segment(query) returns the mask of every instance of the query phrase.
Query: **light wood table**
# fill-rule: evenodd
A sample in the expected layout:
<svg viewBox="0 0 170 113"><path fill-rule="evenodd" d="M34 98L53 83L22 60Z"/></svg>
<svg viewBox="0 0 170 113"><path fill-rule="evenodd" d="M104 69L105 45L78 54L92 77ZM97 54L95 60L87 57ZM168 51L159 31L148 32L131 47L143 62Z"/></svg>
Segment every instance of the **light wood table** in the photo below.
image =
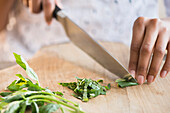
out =
<svg viewBox="0 0 170 113"><path fill-rule="evenodd" d="M168 76L164 79L162 79L158 76L156 80L153 84L149 85L145 84L143 85L124 88L118 88L114 86L114 81L117 77L106 70L97 63L87 55L79 49L70 43L66 44L56 45L45 47L38 52L29 62L30 66L35 70L39 77L41 85L44 87L48 87L54 91L60 91L64 92L65 98L69 99L76 102L80 104L81 108L88 113L166 113L170 112L170 76ZM62 82L71 82L76 80L75 78L76 76L82 78L91 78L95 80L103 79L105 84L110 83L112 84L111 90L108 91L106 95L102 95L95 98L86 103L82 102L70 95L74 92L69 89L58 85L57 83ZM126 68L128 64L129 54L129 48L123 44L107 42L103 42L102 45L118 59ZM0 86L0 90L2 90L8 85L15 79L16 79L15 74L22 73L25 77L26 75L23 69L18 66L14 66L0 71L0 80L1 84Z"/></svg>

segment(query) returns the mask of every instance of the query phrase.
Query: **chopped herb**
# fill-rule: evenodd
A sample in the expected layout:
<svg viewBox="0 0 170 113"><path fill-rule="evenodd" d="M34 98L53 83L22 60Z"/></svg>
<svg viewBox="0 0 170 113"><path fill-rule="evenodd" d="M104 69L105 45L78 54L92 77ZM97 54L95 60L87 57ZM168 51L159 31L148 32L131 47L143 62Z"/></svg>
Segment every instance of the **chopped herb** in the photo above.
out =
<svg viewBox="0 0 170 113"><path fill-rule="evenodd" d="M109 90L111 87L109 83L108 86L103 86L98 82L103 82L103 80L99 80L95 81L91 79L85 79L87 78L81 79L77 77L76 76L77 82L63 83L59 83L59 85L61 85L65 87L67 87L72 90L73 90L75 94L73 94L73 96L85 102L86 102L90 99L95 97L99 95L105 95L107 90Z"/></svg>
<svg viewBox="0 0 170 113"><path fill-rule="evenodd" d="M27 62L19 55L15 53L14 52L15 59L16 57L16 61L24 70L25 68L26 72L30 78L37 81L37 83L33 83L30 79L26 78L20 74L15 75L20 78L18 79L20 80L15 80L7 87L8 91L9 92L1 92L0 95L3 97L0 97L0 113L23 113L25 112L27 107L31 107L32 113L50 113L55 112L55 111L60 109L62 112L63 113L66 111L74 113L85 113L80 109L78 104L66 99L63 97L63 93L56 91L58 92L53 92L47 88L43 88L39 85L38 78L38 77L34 71L29 67Z"/></svg>
<svg viewBox="0 0 170 113"><path fill-rule="evenodd" d="M119 87L124 88L125 87L138 85L138 83L134 81L129 80L125 78L123 79L116 79L116 81L115 81L118 85Z"/></svg>

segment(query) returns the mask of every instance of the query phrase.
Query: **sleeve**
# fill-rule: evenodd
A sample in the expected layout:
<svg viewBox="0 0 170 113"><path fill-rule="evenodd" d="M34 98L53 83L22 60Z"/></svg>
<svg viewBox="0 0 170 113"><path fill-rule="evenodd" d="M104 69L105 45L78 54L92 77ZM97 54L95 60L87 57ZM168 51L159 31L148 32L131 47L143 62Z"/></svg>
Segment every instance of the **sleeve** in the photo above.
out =
<svg viewBox="0 0 170 113"><path fill-rule="evenodd" d="M166 9L166 13L169 18L170 16L170 0L164 0L165 7Z"/></svg>

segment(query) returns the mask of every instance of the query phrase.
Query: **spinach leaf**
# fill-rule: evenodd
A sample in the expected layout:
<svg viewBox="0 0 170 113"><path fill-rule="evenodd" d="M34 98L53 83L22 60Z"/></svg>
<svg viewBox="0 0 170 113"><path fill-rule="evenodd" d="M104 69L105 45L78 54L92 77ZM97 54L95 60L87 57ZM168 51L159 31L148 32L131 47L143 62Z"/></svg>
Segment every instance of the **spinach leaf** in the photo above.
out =
<svg viewBox="0 0 170 113"><path fill-rule="evenodd" d="M22 99L23 99L22 95L18 94L19 95L15 95L7 96L4 101L5 102L9 103L15 101Z"/></svg>
<svg viewBox="0 0 170 113"><path fill-rule="evenodd" d="M33 71L33 69L29 67L28 63L25 61L23 57L15 53L13 53L15 57L17 64L18 64L25 70L26 70L27 75L32 79L37 81L39 83L37 74Z"/></svg>
<svg viewBox="0 0 170 113"><path fill-rule="evenodd" d="M9 103L9 104L5 110L5 112L3 113L18 113L18 109L19 111L21 101L14 101L16 102Z"/></svg>
<svg viewBox="0 0 170 113"><path fill-rule="evenodd" d="M61 92L57 91L58 92L53 92L54 94L62 96L65 95Z"/></svg>
<svg viewBox="0 0 170 113"><path fill-rule="evenodd" d="M138 83L130 81L129 81L126 79L116 79L116 81L115 81L118 85L119 87L124 88L125 87L138 85Z"/></svg>
<svg viewBox="0 0 170 113"><path fill-rule="evenodd" d="M9 103L1 101L0 104L0 111L8 105Z"/></svg>
<svg viewBox="0 0 170 113"><path fill-rule="evenodd" d="M10 92L1 92L0 94L3 98L4 97L8 95L13 94Z"/></svg>
<svg viewBox="0 0 170 113"><path fill-rule="evenodd" d="M46 90L44 88L40 87L37 83L33 84L32 82L28 81L28 90L33 91L39 91Z"/></svg>
<svg viewBox="0 0 170 113"><path fill-rule="evenodd" d="M52 104L43 105L45 106L40 107L40 113L50 113L54 112L60 108L61 107L57 104L50 103Z"/></svg>
<svg viewBox="0 0 170 113"><path fill-rule="evenodd" d="M111 84L110 83L106 86L104 87L108 90L112 89L111 88Z"/></svg>
<svg viewBox="0 0 170 113"><path fill-rule="evenodd" d="M39 113L39 108L36 102L32 102L31 107L32 105L32 113Z"/></svg>
<svg viewBox="0 0 170 113"><path fill-rule="evenodd" d="M27 105L25 100L24 102L20 103L20 108L19 113L25 113Z"/></svg>
<svg viewBox="0 0 170 113"><path fill-rule="evenodd" d="M14 80L7 88L9 89L7 90L14 91L20 90L20 85L16 85L17 80Z"/></svg>
<svg viewBox="0 0 170 113"><path fill-rule="evenodd" d="M13 91L18 91L24 88L27 88L27 90L34 91L38 91L45 90L45 89L39 86L38 83L35 83L35 84L29 79L24 77L20 74L16 74L16 76L17 76L21 79L19 80L14 80L8 87L7 86L8 90Z"/></svg>

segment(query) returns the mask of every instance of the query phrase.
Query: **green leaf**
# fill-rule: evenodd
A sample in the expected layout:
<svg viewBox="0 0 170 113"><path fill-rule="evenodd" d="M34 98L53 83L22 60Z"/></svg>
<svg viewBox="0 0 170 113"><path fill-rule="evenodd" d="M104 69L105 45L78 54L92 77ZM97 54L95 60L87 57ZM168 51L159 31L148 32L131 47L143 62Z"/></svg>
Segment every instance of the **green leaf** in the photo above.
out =
<svg viewBox="0 0 170 113"><path fill-rule="evenodd" d="M27 105L25 100L24 102L20 103L20 108L19 113L25 113L25 112Z"/></svg>
<svg viewBox="0 0 170 113"><path fill-rule="evenodd" d="M9 92L1 92L0 95L4 97L9 95L13 93Z"/></svg>
<svg viewBox="0 0 170 113"><path fill-rule="evenodd" d="M27 75L34 80L35 80L39 83L37 74L33 71L33 69L29 67L28 63L26 62L22 56L15 53L13 53L15 57L17 64L18 64L25 70L26 70Z"/></svg>
<svg viewBox="0 0 170 113"><path fill-rule="evenodd" d="M75 77L76 79L81 81L82 79L78 77Z"/></svg>
<svg viewBox="0 0 170 113"><path fill-rule="evenodd" d="M16 74L16 76L20 78L21 80L26 82L30 80L26 78L20 74Z"/></svg>
<svg viewBox="0 0 170 113"><path fill-rule="evenodd" d="M115 81L116 83L121 82L127 81L124 79L116 79Z"/></svg>
<svg viewBox="0 0 170 113"><path fill-rule="evenodd" d="M91 81L86 79L84 87L83 98L83 100L81 101L87 102L89 100L87 96L88 95L87 92L87 88L90 83L90 82Z"/></svg>
<svg viewBox="0 0 170 113"><path fill-rule="evenodd" d="M103 83L103 80L97 80L97 82L99 82Z"/></svg>
<svg viewBox="0 0 170 113"><path fill-rule="evenodd" d="M54 112L60 108L61 107L57 104L49 104L45 105L41 107L40 108L40 113L50 113Z"/></svg>
<svg viewBox="0 0 170 113"><path fill-rule="evenodd" d="M60 83L58 84L64 86L62 87L67 87L73 90L77 87L77 83L75 82L72 82L68 83Z"/></svg>
<svg viewBox="0 0 170 113"><path fill-rule="evenodd" d="M106 87L105 85L106 90L110 90L111 88L110 82Z"/></svg>
<svg viewBox="0 0 170 113"><path fill-rule="evenodd" d="M5 110L5 112L3 113L18 113L18 109L19 111L21 101L16 101L9 103L9 104Z"/></svg>
<svg viewBox="0 0 170 113"><path fill-rule="evenodd" d="M25 71L26 69L26 64L22 61L21 56L15 53L13 53L15 57L16 61L16 63L20 65Z"/></svg>
<svg viewBox="0 0 170 113"><path fill-rule="evenodd" d="M28 89L28 90L33 91L39 91L46 90L44 88L40 87L37 83L35 84L31 83L33 82L28 81L28 86L29 84Z"/></svg>
<svg viewBox="0 0 170 113"><path fill-rule="evenodd" d="M9 103L1 101L0 104L0 110L1 110L6 106L9 104Z"/></svg>
<svg viewBox="0 0 170 113"><path fill-rule="evenodd" d="M139 84L134 82L128 82L124 81L122 82L118 82L118 85L122 88L130 86L134 86Z"/></svg>
<svg viewBox="0 0 170 113"><path fill-rule="evenodd" d="M20 90L20 85L16 85L17 80L15 80L7 87L8 89L8 90L12 91L16 91Z"/></svg>
<svg viewBox="0 0 170 113"><path fill-rule="evenodd" d="M116 79L116 81L115 81L118 85L119 87L124 88L125 87L138 85L139 84L135 82L131 82L130 79L128 82L128 79Z"/></svg>
<svg viewBox="0 0 170 113"><path fill-rule="evenodd" d="M18 94L20 95L15 95L7 96L4 101L5 102L9 103L15 101L17 101L23 98L22 95Z"/></svg>
<svg viewBox="0 0 170 113"><path fill-rule="evenodd" d="M39 108L36 102L32 102L31 107L32 105L32 113L39 113Z"/></svg>
<svg viewBox="0 0 170 113"><path fill-rule="evenodd" d="M8 87L7 86L8 90L13 91L17 91L22 89L28 87L27 81L30 80L25 78L20 74L16 74L16 76L17 76L21 79L19 80L14 80Z"/></svg>
<svg viewBox="0 0 170 113"><path fill-rule="evenodd" d="M52 92L57 95L61 96L65 95L61 92L57 91L58 92Z"/></svg>

